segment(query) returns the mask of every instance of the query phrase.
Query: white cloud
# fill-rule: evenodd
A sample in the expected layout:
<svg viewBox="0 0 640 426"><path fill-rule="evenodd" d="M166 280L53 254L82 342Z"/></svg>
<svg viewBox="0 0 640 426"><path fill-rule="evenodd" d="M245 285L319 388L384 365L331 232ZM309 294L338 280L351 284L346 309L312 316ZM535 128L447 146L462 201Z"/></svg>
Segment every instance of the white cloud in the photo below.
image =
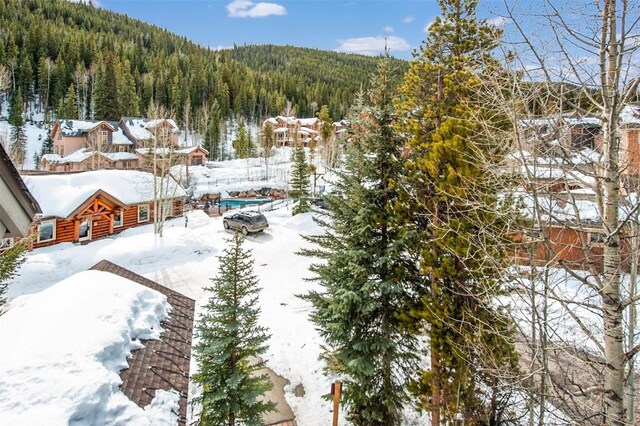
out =
<svg viewBox="0 0 640 426"><path fill-rule="evenodd" d="M412 23L415 19L415 17L410 15L408 16L406 16L402 21L403 23L408 24Z"/></svg>
<svg viewBox="0 0 640 426"><path fill-rule="evenodd" d="M388 33L392 33L394 32L394 28L391 26L388 25L383 28L384 33L385 32Z"/></svg>
<svg viewBox="0 0 640 426"><path fill-rule="evenodd" d="M249 0L234 0L226 6L229 17L240 18L256 18L265 17L273 15L286 15L287 11L284 6L274 3L261 2L255 3Z"/></svg>
<svg viewBox="0 0 640 426"><path fill-rule="evenodd" d="M396 36L375 36L371 37L366 37L354 38L343 40L339 40L340 45L337 50L341 52L352 53L357 53L367 55L375 55L384 52L385 46L392 52L405 51L410 49L410 45L403 38Z"/></svg>
<svg viewBox="0 0 640 426"><path fill-rule="evenodd" d="M424 28L425 29L423 29L425 33L429 33L429 28L435 21L433 20L429 22L428 22Z"/></svg>
<svg viewBox="0 0 640 426"><path fill-rule="evenodd" d="M507 25L510 21L510 20L504 17L499 16L488 20L487 21L488 24L498 27L503 27Z"/></svg>

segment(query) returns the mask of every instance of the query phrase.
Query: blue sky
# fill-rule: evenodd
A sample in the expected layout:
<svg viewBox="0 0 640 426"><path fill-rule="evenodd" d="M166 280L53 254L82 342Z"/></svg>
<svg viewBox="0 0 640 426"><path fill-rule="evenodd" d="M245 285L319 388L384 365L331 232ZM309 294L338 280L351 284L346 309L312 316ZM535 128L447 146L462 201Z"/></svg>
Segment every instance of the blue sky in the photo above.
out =
<svg viewBox="0 0 640 426"><path fill-rule="evenodd" d="M200 44L214 48L230 47L234 44L283 44L356 53L377 54L383 50L385 38L393 56L409 59L413 49L417 48L426 36L425 27L440 13L436 0L207 0L98 0L101 6L167 29ZM482 4L479 15L490 19L495 18Z"/></svg>

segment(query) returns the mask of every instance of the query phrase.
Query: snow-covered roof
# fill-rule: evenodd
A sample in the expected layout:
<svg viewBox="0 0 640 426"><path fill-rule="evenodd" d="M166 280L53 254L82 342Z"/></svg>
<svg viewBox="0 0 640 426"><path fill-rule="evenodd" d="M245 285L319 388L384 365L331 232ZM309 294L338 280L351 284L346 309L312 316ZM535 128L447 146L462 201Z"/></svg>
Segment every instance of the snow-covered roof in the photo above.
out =
<svg viewBox="0 0 640 426"><path fill-rule="evenodd" d="M587 115L583 115L573 112L571 113L564 113L561 115L556 114L544 117L521 119L518 122L521 127L538 128L546 126L557 126L560 120L561 121L570 126L600 126L600 120L596 117Z"/></svg>
<svg viewBox="0 0 640 426"><path fill-rule="evenodd" d="M122 129L118 126L116 132L113 132L112 137L112 144L117 145L132 145L133 143L124 133Z"/></svg>
<svg viewBox="0 0 640 426"><path fill-rule="evenodd" d="M311 126L316 124L320 121L319 120L318 118L301 118L298 120L301 126Z"/></svg>
<svg viewBox="0 0 640 426"><path fill-rule="evenodd" d="M139 158L133 153L127 152L117 152L113 153L104 153L104 155L112 161L138 160L137 159Z"/></svg>
<svg viewBox="0 0 640 426"><path fill-rule="evenodd" d="M274 129L274 133L285 133L289 130L285 127L282 127Z"/></svg>
<svg viewBox="0 0 640 426"><path fill-rule="evenodd" d="M118 128L117 122L112 122L101 120L69 120L61 119L56 121L58 125L62 134L67 137L76 137L81 136L86 133L97 127L103 123L114 129Z"/></svg>
<svg viewBox="0 0 640 426"><path fill-rule="evenodd" d="M620 119L621 125L636 126L640 125L640 104L627 104L623 109L620 115Z"/></svg>
<svg viewBox="0 0 640 426"><path fill-rule="evenodd" d="M182 154L189 154L199 150L203 151L206 154L208 154L208 151L201 146L196 146L192 147L184 148L174 151L177 153Z"/></svg>
<svg viewBox="0 0 640 426"><path fill-rule="evenodd" d="M132 137L138 140L150 140L154 139L154 135L151 129L155 127L159 124L164 121L168 122L172 127L172 133L178 133L179 129L176 123L173 119L153 119L134 117L123 117L121 121L127 128Z"/></svg>
<svg viewBox="0 0 640 426"><path fill-rule="evenodd" d="M161 321L167 318L170 308L166 297L158 292L129 280L106 272L86 271L74 275L29 298L26 303L14 307L0 317L0 339L8 344L0 345L0 424L12 425L25 424L162 424L177 423L179 393L156 390L156 395L150 406L141 408L125 396L119 388L122 382L118 372L128 367L127 359L133 349L142 348L141 340L158 339L162 330Z"/></svg>
<svg viewBox="0 0 640 426"><path fill-rule="evenodd" d="M58 162L62 157L58 154L44 154L41 159L41 161L44 161L45 160L51 163L56 162Z"/></svg>
<svg viewBox="0 0 640 426"><path fill-rule="evenodd" d="M601 126L600 121L597 117L585 115L580 115L576 113L567 113L562 115L562 118L565 123L571 126Z"/></svg>
<svg viewBox="0 0 640 426"><path fill-rule="evenodd" d="M44 217L55 217L66 218L100 189L124 204L129 205L150 202L154 199L154 179L158 179L153 174L134 170L99 170L72 174L55 174L24 176L25 183L41 206ZM172 197L182 197L186 196L185 190L171 178L168 194L172 194Z"/></svg>
<svg viewBox="0 0 640 426"><path fill-rule="evenodd" d="M311 129L307 127L300 127L299 131L302 132L306 132L308 134L318 134L318 131Z"/></svg>
<svg viewBox="0 0 640 426"><path fill-rule="evenodd" d="M63 157L56 162L62 164L79 163L95 155L106 157L103 153L96 151L92 151L87 148L81 148L67 156Z"/></svg>

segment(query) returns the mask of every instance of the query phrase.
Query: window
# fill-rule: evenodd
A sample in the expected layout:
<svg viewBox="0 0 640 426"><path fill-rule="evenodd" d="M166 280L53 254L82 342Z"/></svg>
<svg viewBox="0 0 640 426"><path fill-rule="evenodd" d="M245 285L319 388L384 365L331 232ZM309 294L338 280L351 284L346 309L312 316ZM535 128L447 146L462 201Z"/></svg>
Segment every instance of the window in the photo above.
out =
<svg viewBox="0 0 640 426"><path fill-rule="evenodd" d="M60 145L59 154L62 158L64 155L64 145Z"/></svg>
<svg viewBox="0 0 640 426"><path fill-rule="evenodd" d="M127 169L131 167L131 162L126 160L122 162L122 167L125 169Z"/></svg>
<svg viewBox="0 0 640 426"><path fill-rule="evenodd" d="M102 150L102 147L106 146L108 141L108 132L104 130L101 130L97 132L97 145L99 150Z"/></svg>
<svg viewBox="0 0 640 426"><path fill-rule="evenodd" d="M61 131L57 133L57 139L60 140L62 139L62 133Z"/></svg>
<svg viewBox="0 0 640 426"><path fill-rule="evenodd" d="M114 212L113 225L113 227L119 227L123 226L123 214L122 210L118 210Z"/></svg>
<svg viewBox="0 0 640 426"><path fill-rule="evenodd" d="M191 158L191 165L193 166L197 166L202 165L203 161L202 162L202 157L198 156L196 156Z"/></svg>
<svg viewBox="0 0 640 426"><path fill-rule="evenodd" d="M603 233L597 232L589 232L589 242L592 244L603 244L605 241L605 236Z"/></svg>
<svg viewBox="0 0 640 426"><path fill-rule="evenodd" d="M149 220L149 205L139 205L138 208L138 222L145 222Z"/></svg>
<svg viewBox="0 0 640 426"><path fill-rule="evenodd" d="M38 237L37 242L44 242L51 241L55 240L55 232L56 222L55 218L50 220L45 220L41 222L38 226Z"/></svg>
<svg viewBox="0 0 640 426"><path fill-rule="evenodd" d="M126 146L122 145L119 145L117 148L117 152L127 152L127 150Z"/></svg>
<svg viewBox="0 0 640 426"><path fill-rule="evenodd" d="M79 223L79 241L83 241L90 240L91 238L91 219L86 219Z"/></svg>
<svg viewBox="0 0 640 426"><path fill-rule="evenodd" d="M12 238L4 238L0 239L0 250L4 250L13 247L14 243L14 239Z"/></svg>

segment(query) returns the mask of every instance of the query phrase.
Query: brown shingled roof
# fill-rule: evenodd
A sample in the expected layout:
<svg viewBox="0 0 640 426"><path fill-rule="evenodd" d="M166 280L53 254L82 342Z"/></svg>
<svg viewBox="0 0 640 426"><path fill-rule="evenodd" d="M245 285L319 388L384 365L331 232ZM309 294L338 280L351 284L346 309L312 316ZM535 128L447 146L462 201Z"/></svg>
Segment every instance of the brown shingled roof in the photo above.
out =
<svg viewBox="0 0 640 426"><path fill-rule="evenodd" d="M90 269L113 273L157 291L166 296L172 308L169 318L161 323L164 330L159 340L142 340L144 348L132 351L132 355L128 360L129 368L121 371L120 376L123 382L121 388L124 394L135 403L141 407L147 406L154 397L156 389L168 390L173 389L180 393L179 410L179 425L186 425L186 419L191 348L194 317L195 301L173 290L163 286L108 261L103 260Z"/></svg>

